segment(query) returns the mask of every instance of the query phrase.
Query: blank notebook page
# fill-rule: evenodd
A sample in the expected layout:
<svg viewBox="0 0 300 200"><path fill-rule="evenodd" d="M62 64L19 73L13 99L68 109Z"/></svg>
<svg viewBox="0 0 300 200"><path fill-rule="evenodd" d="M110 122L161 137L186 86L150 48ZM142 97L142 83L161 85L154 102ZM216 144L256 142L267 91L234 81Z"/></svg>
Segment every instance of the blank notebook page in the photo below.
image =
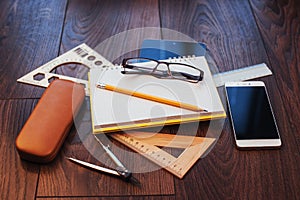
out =
<svg viewBox="0 0 300 200"><path fill-rule="evenodd" d="M125 124L138 125L144 122L153 122L158 121L162 123L168 119L177 119L184 122L184 118L191 117L201 118L201 115L204 115L217 113L223 115L225 113L206 61L204 57L194 57L185 59L177 59L172 61L184 63L197 67L204 71L204 79L197 83L191 83L179 80L161 79L148 75L136 75L132 74L126 75L121 74L122 66L109 67L105 69L91 69L89 77L91 94L91 104L93 125L96 129L109 126L116 126ZM180 102L195 105L204 109L208 110L208 113L198 112L188 110L131 96L103 89L96 88L97 82L112 85L117 87L139 92Z"/></svg>

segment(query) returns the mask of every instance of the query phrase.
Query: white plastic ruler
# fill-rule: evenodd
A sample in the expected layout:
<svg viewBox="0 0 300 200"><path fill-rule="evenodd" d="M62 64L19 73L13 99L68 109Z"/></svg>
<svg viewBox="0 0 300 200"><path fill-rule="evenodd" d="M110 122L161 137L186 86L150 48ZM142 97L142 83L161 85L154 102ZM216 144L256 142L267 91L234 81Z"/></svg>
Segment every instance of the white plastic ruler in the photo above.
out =
<svg viewBox="0 0 300 200"><path fill-rule="evenodd" d="M83 43L47 63L25 75L17 80L19 82L25 83L42 87L48 87L49 83L52 78L57 78L69 80L85 85L85 89L86 95L89 95L89 90L88 81L73 77L66 76L53 73L51 71L60 66L66 64L81 64L89 68L99 67L102 68L115 66L103 57L90 47ZM261 77L273 74L272 73L265 63L260 64L252 66L230 71L217 74L213 76L216 86L219 87L225 84L225 82L242 81ZM37 76L41 76L41 79L36 79Z"/></svg>
<svg viewBox="0 0 300 200"><path fill-rule="evenodd" d="M86 95L89 95L89 90L88 81L74 77L56 74L51 72L51 71L60 66L67 64L81 64L88 68L99 67L101 68L110 67L114 65L84 43L74 48L54 59L50 61L38 68L25 75L17 80L19 82L25 83L42 87L48 87L51 79L56 78L62 79L69 80L85 85L85 89ZM37 76L41 77L43 78L36 79Z"/></svg>
<svg viewBox="0 0 300 200"><path fill-rule="evenodd" d="M213 77L216 87L218 87L223 86L226 82L241 81L248 80L265 76L272 75L272 73L265 63L261 63L256 65L250 66L243 68L226 72L220 73L213 75Z"/></svg>

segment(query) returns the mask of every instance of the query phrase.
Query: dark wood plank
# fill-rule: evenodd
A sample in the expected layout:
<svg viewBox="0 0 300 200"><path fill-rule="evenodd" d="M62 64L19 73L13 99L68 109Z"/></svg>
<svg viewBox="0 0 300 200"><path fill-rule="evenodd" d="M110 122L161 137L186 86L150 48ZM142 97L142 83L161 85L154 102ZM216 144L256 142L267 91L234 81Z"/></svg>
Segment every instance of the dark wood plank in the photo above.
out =
<svg viewBox="0 0 300 200"><path fill-rule="evenodd" d="M1 155L0 170L0 189L1 187L0 198L3 199L35 199L36 189L39 171L39 165L27 162L20 159L15 147L15 140L21 128L27 119L32 109L36 102L35 100L0 100L0 125L0 135L1 139L0 148Z"/></svg>
<svg viewBox="0 0 300 200"><path fill-rule="evenodd" d="M15 81L20 77L31 71L41 65L50 60L58 55L63 22L65 11L66 1L25 1L9 0L0 2L1 11L0 26L0 78L1 82L0 87L0 99L17 98L32 98L39 97L43 91L43 89L18 83Z"/></svg>
<svg viewBox="0 0 300 200"><path fill-rule="evenodd" d="M273 103L278 106L274 107L275 113L278 113L277 119L281 133L283 144L282 154L280 158L282 164L277 167L281 168L281 176L282 181L278 184L282 187L278 188L276 197L281 198L298 199L300 195L298 188L300 188L300 176L298 172L300 164L299 151L297 147L299 147L300 129L299 121L300 119L300 102L297 96L300 91L299 85L300 85L299 77L300 53L299 49L300 47L300 5L299 1L288 0L272 1L267 0L262 2L258 1L251 1L251 5L259 28L262 36L269 59L273 69L275 80L271 92ZM285 184L288 182L288 186Z"/></svg>
<svg viewBox="0 0 300 200"><path fill-rule="evenodd" d="M97 51L111 62L118 64L121 63L121 59L124 58L124 54L137 56L136 48L140 48L142 41L146 38L160 38L160 33L159 29L160 25L159 17L158 4L157 0L137 1L125 0L116 0L112 1L108 0L102 1L93 0L83 4L81 0L73 0L69 3L65 22L66 21L62 38L61 49L61 53L62 53L82 43L85 43ZM86 74L88 70L78 66L70 65L58 68L57 73L77 77L82 77L86 78ZM123 33L124 39L116 40L118 34L128 30L141 28L136 34ZM159 27L155 30L143 30L144 27ZM112 41L108 41L108 39L115 36L116 36Z"/></svg>
<svg viewBox="0 0 300 200"><path fill-rule="evenodd" d="M148 196L134 196L126 197L122 196L116 197L63 197L55 198L57 197L51 198L52 197L41 198L39 197L36 199L41 200L48 200L46 199L53 200L137 200L141 199L146 200L170 200L175 199L175 197L166 195L167 196L150 196L146 195Z"/></svg>
<svg viewBox="0 0 300 200"><path fill-rule="evenodd" d="M199 162L194 169L192 169L184 181L175 183L177 190L181 189L181 193L176 194L183 198L192 196L194 189L189 186L194 183L196 188L201 188L201 190L194 192L194 195L200 196L204 199L218 198L235 199L275 199L273 198L288 196L285 192L285 183L290 182L289 178L284 176L286 167L282 167L287 163L284 163L280 160L285 159L286 150L285 152L277 150L243 151L239 151L234 148L233 139L223 136L231 132L225 130L218 143L211 153L205 158ZM296 184L293 183L289 186L295 189ZM289 171L294 167L287 167ZM227 146L233 147L229 149Z"/></svg>
<svg viewBox="0 0 300 200"><path fill-rule="evenodd" d="M159 6L156 0L140 1L95 1L83 2L79 0L71 0L68 5L66 20L63 22L66 5L66 1L23 2L10 0L0 2L1 11L0 16L0 81L0 99L15 98L32 98L41 96L43 89L15 83L17 78L84 41L93 48L114 34L133 28L151 26L160 27L158 8L160 8L161 22L162 26L184 33L198 41L207 43L210 51L219 66L220 72L262 62L266 62L275 74L271 77L260 79L266 82L283 141L281 150L239 151L235 148L231 128L227 119L220 139L214 149L196 164L181 181L163 170L146 173L137 173L133 174L142 182L142 187L138 188L123 182L116 178L85 169L66 160L64 156L72 156L98 164L115 167L104 152L98 149L91 135L90 117L88 105L80 114L58 158L51 164L41 166L41 174L38 182L39 166L19 159L14 146L14 140L35 105L36 100L0 100L1 121L0 134L3 141L0 146L3 157L0 166L0 177L1 199L27 199L56 197L69 199L73 197L81 199L90 197L94 198L129 199L143 198L154 199L176 198L181 199L193 198L210 199L296 199L300 198L299 151L300 138L299 129L299 91L299 59L300 7L297 1L255 1L216 1L212 0L182 1L161 1ZM152 167L151 163L139 155L128 156L128 149L113 141L113 150L128 167L136 171L142 166L146 169ZM75 76L81 76L82 70L75 66L69 66L56 70L60 73ZM140 36L135 39L120 44L122 50L127 44L138 46L144 37ZM172 39L177 37L162 31L163 38ZM153 38L162 37L154 31ZM115 48L108 45L104 52ZM59 43L61 34L63 43ZM65 24L63 35L61 31ZM130 51L128 55L135 54ZM97 154L97 159L92 156Z"/></svg>
<svg viewBox="0 0 300 200"><path fill-rule="evenodd" d="M296 152L296 143L295 136L289 136L291 132L298 132L298 114L291 113L292 105L298 108L299 102L298 98L293 98L291 104L286 105L284 98L279 98L285 88L289 93L286 97L290 100L298 92L298 67L299 53L292 49L293 54L285 54L283 49L287 50L291 44L296 44L296 49L299 45L299 36L294 35L299 32L299 21L281 17L272 21L261 12L264 3L256 2L260 20L264 20L260 26L273 27L279 23L283 27L289 27L286 23L293 22L292 42L278 41L277 45L282 42L283 48L279 46L280 52L273 55L278 58L269 60L269 52L267 53L254 17L252 13L252 8L247 1L161 1L162 26L177 30L186 34L198 41L202 41L208 44L210 50L219 67L220 71L224 71L265 61L274 72L275 76L261 79L266 82L277 119L279 128L282 133L284 145L281 150L245 151L239 151L235 148L231 128L227 119L222 134L215 147L206 158L200 160L184 179L175 181L176 191L176 197L185 198L196 196L206 199L216 198L221 199L225 198L240 199L267 199L274 198L299 197L298 191L299 185L299 175L294 174L299 170L299 156ZM295 58L291 71L282 72L287 76L275 75L286 69L285 65L280 66L274 62L282 55L288 55L287 59ZM272 38L266 39L270 42L267 49L272 49L279 33L275 32ZM290 13L291 6L280 11L282 6L277 5L273 7L279 13ZM278 88L279 84L286 84L285 78L293 89L285 87ZM263 35L268 35L274 29L267 29ZM290 32L281 31L283 36L289 36ZM292 11L290 15L295 17L297 13ZM290 113L288 118L281 113ZM275 13L267 13L271 16ZM265 12L271 11L267 8ZM285 105L285 109L280 106ZM267 26L265 20L268 20ZM291 76L292 80L287 78ZM202 188L197 190L194 188Z"/></svg>
<svg viewBox="0 0 300 200"><path fill-rule="evenodd" d="M197 41L206 43L210 52L210 54L214 59L220 71L226 71L232 69L239 68L267 61L267 57L253 16L248 1L244 0L224 1L209 0L183 1L178 0L174 1L170 0L164 1L164 0L160 2L161 23L163 28L167 28L185 34L193 39ZM176 38L176 35L163 32L163 39L169 39Z"/></svg>
<svg viewBox="0 0 300 200"><path fill-rule="evenodd" d="M191 37L197 41L205 42L208 46L210 52L220 71L225 71L254 64L268 61L257 27L248 2L244 1L162 1L160 6L162 26L179 31ZM234 193L231 191L242 190L237 188L236 180L242 181L244 173L241 168L237 163L241 163L246 162L247 157L243 157L239 156L239 152L235 149L233 139L228 121L218 142L212 151L203 159L198 162L190 171L183 180L176 180L175 183L178 198L190 198L196 196L205 199L215 199L232 198L241 194L238 192ZM163 34L163 38L168 38L172 36ZM245 168L250 168L250 165ZM240 178L236 178L240 175Z"/></svg>
<svg viewBox="0 0 300 200"><path fill-rule="evenodd" d="M8 193L2 193L3 199L18 197L18 199L24 198L29 199L33 198L36 194L41 197L62 196L118 196L123 195L127 196L132 195L170 195L174 194L174 189L173 176L162 170L151 173L141 174L134 174L142 183L142 188L135 187L114 177L109 176L80 167L66 160L65 156L74 156L97 164L104 165L93 158L87 150L87 147L81 144L97 146L90 133L90 121L89 112L84 112L79 115L80 119L75 120L81 124L76 124L76 128L82 132L78 136L74 127L63 150L55 161L46 165L39 165L20 160L17 154L14 143L16 136L27 119L34 106L37 101L33 100L9 100L1 102L1 124L9 124L2 127L1 136L4 140L0 148L5 152L3 156L7 158L8 162L2 162L1 168L3 173L1 177L9 177L9 180L3 178L0 186L12 192L14 189L19 191ZM127 154L122 155L118 154L130 169L135 170L134 165L146 167L153 164L136 154L134 161L125 157ZM107 162L106 165L113 168L115 166L98 146L98 148L90 147L96 151L98 156L106 157ZM123 149L113 149L114 151L122 154ZM19 120L19 127L16 126L14 118ZM40 167L42 172L38 179L38 175ZM169 183L165 186L155 183ZM10 132L13 132L14 137L10 137ZM12 170L11 163L15 163ZM133 161L133 163L128 162Z"/></svg>
<svg viewBox="0 0 300 200"><path fill-rule="evenodd" d="M88 99L76 119L74 128L64 146L63 151L53 163L41 166L41 173L40 173L37 197L58 196L110 196L149 195L172 195L175 193L174 186L174 177L164 170L160 169L148 160L136 153L132 152L128 149L114 141L111 144L110 139L103 135L102 140L106 144L110 144L112 150L127 167L134 172L134 176L141 182L141 188L127 183L115 177L89 170L68 161L65 157L73 157L103 166L111 168L115 168L115 164L110 159L92 136L91 129L90 111Z"/></svg>
<svg viewBox="0 0 300 200"><path fill-rule="evenodd" d="M173 176L165 171L161 170L148 173L134 173L134 177L138 179L141 183L141 187L138 187L123 181L115 177L104 174L84 168L66 160L65 156L70 156L93 163L104 167L103 162L100 162L96 159L88 155L90 153L83 147L78 147L73 146L68 148L68 151L64 150L64 154L58 157L54 163L46 166L42 166L37 196L39 197L56 196L81 196L107 196L105 197L114 196L124 196L147 195L172 195L175 193L174 188ZM142 166L153 165L149 161L138 156L132 161L137 167ZM122 162L131 170L135 170L127 160L126 157L116 153L114 147L113 150ZM105 167L113 168L116 166L108 160L110 158L106 156L107 162L111 164L106 163ZM102 155L105 156L104 151Z"/></svg>
<svg viewBox="0 0 300 200"><path fill-rule="evenodd" d="M69 2L62 41L61 53L83 42L87 43L89 46L94 47L108 37L131 28L150 26L159 26L158 4L156 0L142 1L91 1L83 3L75 0ZM141 174L134 174L139 178L142 183L142 188L138 188L119 180L119 179L88 170L67 161L64 157L60 157L54 164L42 167L38 189L38 197L49 196L100 196L129 195L174 194L174 189L173 176L162 170L151 173ZM82 131L89 135L83 140L79 139L80 142L75 144L73 142L65 144L65 155L72 155L85 160L101 164L91 156L90 152L86 150L85 142L89 145L95 145L90 128L90 120L84 121L78 123L86 123L83 131L79 126L78 131L80 136ZM152 164L139 156L135 156L134 161L124 155L123 152L115 148L118 154L128 167L134 171L134 167ZM65 66L57 70L57 73L77 76L76 74L82 70L72 66ZM90 116L89 110L82 116ZM107 163L109 167L114 167L113 163ZM109 49L117 49L118 47L113 46ZM65 187L60 187L62 182Z"/></svg>

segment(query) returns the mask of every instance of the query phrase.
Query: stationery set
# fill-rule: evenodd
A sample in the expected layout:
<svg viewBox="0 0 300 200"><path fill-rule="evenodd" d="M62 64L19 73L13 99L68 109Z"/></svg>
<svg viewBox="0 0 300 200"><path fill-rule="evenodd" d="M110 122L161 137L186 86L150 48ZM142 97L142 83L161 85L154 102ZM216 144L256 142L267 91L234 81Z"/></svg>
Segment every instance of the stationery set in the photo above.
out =
<svg viewBox="0 0 300 200"><path fill-rule="evenodd" d="M85 95L90 97L92 125L92 133L105 151L117 165L117 169L109 169L98 166L73 158L67 158L72 162L107 173L116 175L126 181L139 182L132 177L132 173L118 160L116 155L97 138L97 134L106 134L114 139L147 158L181 179L195 163L215 142L214 138L187 136L179 136L171 134L145 132L140 128L144 128L218 119L227 117L215 85L217 79L219 87L222 74L217 77L212 75L210 68L205 56L205 45L188 43L171 41L159 41L145 40L140 57L130 58L124 58L122 65L114 65L94 50L85 44L81 44L20 78L18 82L39 86L48 87L21 131L16 140L16 146L21 158L27 160L39 163L46 163L52 161L57 154L72 124L72 119L77 113L83 101ZM77 63L82 64L89 68L88 81L72 77L51 73L55 68L67 63ZM181 148L185 149L179 157L175 157L158 147ZM260 75L269 75L269 70L265 65L248 69L252 72L259 68ZM188 46L189 50L193 49L196 55L188 56L182 56L182 46ZM232 73L237 80L241 71ZM166 55L179 56L167 59ZM230 78L230 73L226 73L224 77ZM35 76L42 76L43 78L37 80ZM157 52L153 48L164 49ZM57 79L50 83L50 79Z"/></svg>

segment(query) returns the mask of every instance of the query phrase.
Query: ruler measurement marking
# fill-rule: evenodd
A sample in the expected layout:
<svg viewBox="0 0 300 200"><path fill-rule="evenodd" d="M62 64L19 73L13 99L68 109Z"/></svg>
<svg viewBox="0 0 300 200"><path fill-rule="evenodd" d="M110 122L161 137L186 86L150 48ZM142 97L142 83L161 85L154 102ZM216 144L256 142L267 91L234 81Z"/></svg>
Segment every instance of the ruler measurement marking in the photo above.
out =
<svg viewBox="0 0 300 200"><path fill-rule="evenodd" d="M144 143L128 136L124 134L112 134L111 137L112 137L123 144L135 151L141 154L158 165L162 167L179 177L183 175L179 172L183 169L176 162L176 158L166 152L155 146L148 145L147 143ZM143 149L146 148L146 151Z"/></svg>

